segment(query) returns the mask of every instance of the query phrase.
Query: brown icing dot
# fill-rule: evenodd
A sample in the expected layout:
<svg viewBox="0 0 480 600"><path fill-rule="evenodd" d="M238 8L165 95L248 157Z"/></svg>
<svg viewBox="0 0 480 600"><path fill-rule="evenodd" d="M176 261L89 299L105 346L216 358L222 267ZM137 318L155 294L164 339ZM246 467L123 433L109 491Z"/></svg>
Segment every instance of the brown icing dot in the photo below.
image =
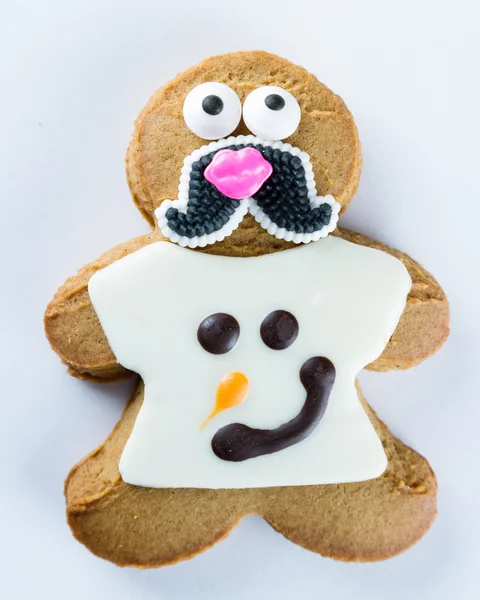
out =
<svg viewBox="0 0 480 600"><path fill-rule="evenodd" d="M287 311L283 310L276 310L267 315L263 321L260 328L260 334L265 344L270 348L274 350L282 350L288 348L297 339L299 328L298 322L294 315Z"/></svg>
<svg viewBox="0 0 480 600"><path fill-rule="evenodd" d="M234 347L238 340L240 332L240 327L238 321L231 315L224 313L216 313L207 317L200 323L197 333L197 337L200 344L207 352L218 355L227 353Z"/></svg>

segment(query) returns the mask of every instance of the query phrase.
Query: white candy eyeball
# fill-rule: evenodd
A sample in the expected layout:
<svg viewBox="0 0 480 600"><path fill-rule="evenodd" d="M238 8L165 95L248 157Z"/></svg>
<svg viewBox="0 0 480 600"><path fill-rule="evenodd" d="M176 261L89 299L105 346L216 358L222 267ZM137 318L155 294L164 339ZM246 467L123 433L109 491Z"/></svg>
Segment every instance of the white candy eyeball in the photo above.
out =
<svg viewBox="0 0 480 600"><path fill-rule="evenodd" d="M185 100L183 108L183 114L186 125L195 134L201 138L209 140L216 140L227 136L233 132L240 122L242 109L240 100L235 92L227 85L216 82L207 82L197 86L190 91Z"/></svg>
<svg viewBox="0 0 480 600"><path fill-rule="evenodd" d="M265 86L256 89L249 94L244 102L243 111L244 122L252 133L261 138L269 140L281 140L287 138L295 132L300 122L301 114L299 104L292 94L282 88L275 86Z"/></svg>

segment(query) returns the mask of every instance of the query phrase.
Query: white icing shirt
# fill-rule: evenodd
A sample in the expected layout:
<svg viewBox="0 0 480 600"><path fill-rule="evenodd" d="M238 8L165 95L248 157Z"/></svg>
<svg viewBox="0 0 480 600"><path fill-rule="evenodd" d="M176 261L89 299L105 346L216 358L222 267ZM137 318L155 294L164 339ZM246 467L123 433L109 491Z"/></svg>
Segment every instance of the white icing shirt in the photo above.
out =
<svg viewBox="0 0 480 600"><path fill-rule="evenodd" d="M249 258L235 258L202 254L165 242L153 243L97 272L89 282L89 294L109 343L120 365L140 374L145 383L145 399L120 461L120 472L126 483L152 487L237 488L323 484L359 481L379 477L388 465L382 445L358 399L354 380L359 371L382 353L402 314L411 281L405 266L391 255L332 236L317 242L274 254ZM273 429L297 416L305 402L306 392L298 376L303 364L312 357L327 357L335 366L335 380L323 418L307 438L283 450L238 462L224 461L213 453L211 439L221 427L240 422L254 428ZM201 321L216 312L234 316L240 327L239 339L229 352L219 355L206 352L196 337ZM272 350L263 342L259 329L267 314L277 310L286 310L297 318L299 329L295 343L283 350ZM217 414L202 427L214 406L219 382L230 373L242 373L248 380L248 393L242 402Z"/></svg>

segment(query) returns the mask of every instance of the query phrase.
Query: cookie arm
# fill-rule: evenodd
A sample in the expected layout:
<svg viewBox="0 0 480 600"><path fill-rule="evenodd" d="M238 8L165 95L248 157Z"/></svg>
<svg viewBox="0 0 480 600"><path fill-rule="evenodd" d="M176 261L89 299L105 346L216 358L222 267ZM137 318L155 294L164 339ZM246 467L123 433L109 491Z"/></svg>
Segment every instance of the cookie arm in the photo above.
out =
<svg viewBox="0 0 480 600"><path fill-rule="evenodd" d="M449 308L446 295L434 277L419 264L407 255L361 234L343 229L336 234L347 240L357 244L374 248L393 255L405 265L412 279L412 287L408 296L405 309L395 331L381 356L368 366L369 370L384 371L395 369L405 369L418 364L437 351L443 344L449 333Z"/></svg>
<svg viewBox="0 0 480 600"><path fill-rule="evenodd" d="M164 239L157 230L150 234L131 240L108 251L97 260L83 268L61 286L48 306L45 315L45 331L52 347L68 367L71 374L80 378L92 378L100 380L111 380L128 376L128 372L116 362L91 303L88 291L88 281L96 271L133 252L148 244ZM412 279L412 288L399 324L381 356L367 367L372 370L385 371L392 369L406 369L421 362L436 351L444 342L449 332L449 309L445 294L434 278L420 265L408 256L368 237L348 230L337 230L336 234L351 242L378 249L393 255L404 263ZM209 252L230 255L249 255L257 255L287 248L293 245L276 239L258 228L256 224L246 218L244 224L225 241L203 249Z"/></svg>
<svg viewBox="0 0 480 600"><path fill-rule="evenodd" d="M77 274L67 280L59 289L47 307L44 318L45 333L53 349L68 367L70 374L83 379L113 380L127 377L130 373L117 362L105 336L90 299L88 291L88 282L94 273L121 258L149 244L163 239L158 232L153 232L119 245L106 252L95 261L79 270Z"/></svg>

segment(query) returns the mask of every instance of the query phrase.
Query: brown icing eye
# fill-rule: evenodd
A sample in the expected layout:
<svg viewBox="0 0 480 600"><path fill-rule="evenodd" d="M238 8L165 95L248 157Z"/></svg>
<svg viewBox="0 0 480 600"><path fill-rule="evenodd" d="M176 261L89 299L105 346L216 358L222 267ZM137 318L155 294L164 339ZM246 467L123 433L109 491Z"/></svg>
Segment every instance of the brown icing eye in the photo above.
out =
<svg viewBox="0 0 480 600"><path fill-rule="evenodd" d="M197 333L197 337L200 344L207 352L218 355L227 353L234 347L238 340L240 333L240 327L238 321L231 315L224 313L216 313L207 317L200 323Z"/></svg>
<svg viewBox="0 0 480 600"><path fill-rule="evenodd" d="M287 311L283 310L276 310L267 315L263 321L260 328L260 334L264 343L270 348L274 350L282 350L287 348L294 343L298 335L299 327L298 322L294 315Z"/></svg>

